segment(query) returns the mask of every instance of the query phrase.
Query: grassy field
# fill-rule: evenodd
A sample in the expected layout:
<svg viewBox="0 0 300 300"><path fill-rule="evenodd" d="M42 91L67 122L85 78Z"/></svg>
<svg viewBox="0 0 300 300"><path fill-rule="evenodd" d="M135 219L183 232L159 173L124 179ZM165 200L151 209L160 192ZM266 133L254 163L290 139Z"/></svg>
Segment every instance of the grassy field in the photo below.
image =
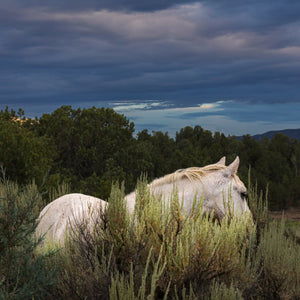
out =
<svg viewBox="0 0 300 300"><path fill-rule="evenodd" d="M174 194L169 205L165 205L148 191L144 180L137 183L138 193L135 214L129 215L124 202L124 187L114 186L109 200L110 204L105 212L99 212L92 232L84 224L77 224L69 233L70 237L63 248L38 248L39 244L34 237L37 216L42 199L34 185L20 188L15 184L4 182L0 186L0 299L108 299L112 300L201 299L223 300L254 299L286 299L295 300L300 298L300 244L298 240L299 221L295 219L295 210L288 215L287 221L281 220L280 213L268 213L267 202L257 191L255 187L248 186L249 206L253 214L255 224L248 218L227 217L220 222L216 222L207 216L203 216L201 205L195 206L191 214L187 215L182 211L178 195Z"/></svg>

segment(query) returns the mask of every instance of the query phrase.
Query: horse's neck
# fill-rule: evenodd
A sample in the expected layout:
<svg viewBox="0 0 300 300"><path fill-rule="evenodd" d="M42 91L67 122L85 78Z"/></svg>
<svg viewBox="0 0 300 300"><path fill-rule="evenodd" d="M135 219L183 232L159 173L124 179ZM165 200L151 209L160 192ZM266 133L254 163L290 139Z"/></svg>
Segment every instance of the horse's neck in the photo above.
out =
<svg viewBox="0 0 300 300"><path fill-rule="evenodd" d="M193 202L195 194L199 200L202 195L203 191L203 186L201 182L192 182L186 179L175 182L177 183L172 182L160 184L149 184L148 187L153 195L161 196L163 200L168 201L172 195L177 192L180 201L184 200L183 206L185 209L189 209ZM129 212L133 212L136 200L136 190L126 196L125 199Z"/></svg>
<svg viewBox="0 0 300 300"><path fill-rule="evenodd" d="M201 193L203 188L201 182L197 181L192 182L188 179L182 179L176 182L172 182L159 185L154 185L150 184L149 186L151 191L155 194L159 194L164 195L167 197L172 195L172 193L174 193L178 192L179 196L183 196L188 195L191 193L195 194L196 191Z"/></svg>
<svg viewBox="0 0 300 300"><path fill-rule="evenodd" d="M156 195L171 195L175 188L175 185L172 183L166 183L164 184L157 185L155 184L149 184L148 188L149 186L150 191Z"/></svg>

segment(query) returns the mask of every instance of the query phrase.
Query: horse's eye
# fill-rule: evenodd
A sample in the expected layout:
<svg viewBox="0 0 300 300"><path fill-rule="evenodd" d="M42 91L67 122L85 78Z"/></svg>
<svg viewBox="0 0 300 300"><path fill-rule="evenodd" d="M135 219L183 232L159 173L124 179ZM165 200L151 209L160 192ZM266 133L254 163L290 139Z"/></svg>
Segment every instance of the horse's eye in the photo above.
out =
<svg viewBox="0 0 300 300"><path fill-rule="evenodd" d="M241 197L243 200L246 199L247 195L247 192L241 192Z"/></svg>

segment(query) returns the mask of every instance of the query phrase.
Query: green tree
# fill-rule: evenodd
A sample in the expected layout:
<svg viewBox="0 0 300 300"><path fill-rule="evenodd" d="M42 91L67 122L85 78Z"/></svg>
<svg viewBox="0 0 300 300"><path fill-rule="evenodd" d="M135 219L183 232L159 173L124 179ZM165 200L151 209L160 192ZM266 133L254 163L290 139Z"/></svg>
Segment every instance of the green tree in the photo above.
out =
<svg viewBox="0 0 300 300"><path fill-rule="evenodd" d="M137 134L137 142L135 147L136 151L135 156L136 166L135 175L138 176L142 174L140 173L147 173L150 178L153 178L154 174L154 166L152 158L153 149L152 138L151 134L148 133L148 130L145 129Z"/></svg>
<svg viewBox="0 0 300 300"><path fill-rule="evenodd" d="M52 163L53 155L52 147L47 138L35 136L29 129L22 127L20 123L13 120L0 120L0 164L6 169L7 175L13 180L15 180L22 184L27 183L35 179L38 184L42 183L44 177L51 167Z"/></svg>
<svg viewBox="0 0 300 300"><path fill-rule="evenodd" d="M153 177L160 177L176 170L179 163L174 159L175 147L175 143L173 139L169 137L168 133L163 133L160 131L154 131L151 138L152 146L152 161L154 169Z"/></svg>
<svg viewBox="0 0 300 300"><path fill-rule="evenodd" d="M74 190L91 194L95 193L105 199L109 196L108 182L116 180L125 180L132 177L132 170L133 158L131 152L135 141L133 137L134 128L134 124L121 115L110 109L92 107L88 109L74 109L70 106L63 106L49 114L44 114L39 121L39 125L37 129L40 136L47 136L53 140L57 148L58 156L55 162L55 168L52 172L62 174L62 179L71 181ZM95 191L97 182L102 182ZM93 179L96 184L91 184Z"/></svg>
<svg viewBox="0 0 300 300"><path fill-rule="evenodd" d="M2 108L0 111L0 120L3 121L24 121L26 120L24 111L20 108L17 113L15 110L11 109L9 111L9 107L7 105L4 111Z"/></svg>
<svg viewBox="0 0 300 300"><path fill-rule="evenodd" d="M178 156L177 160L181 161L182 163L181 167L202 166L208 163L211 163L210 149L212 145L213 141L212 135L210 131L205 130L199 126L195 126L194 128L187 126L182 129L176 133L177 156Z"/></svg>
<svg viewBox="0 0 300 300"><path fill-rule="evenodd" d="M52 266L51 268L47 268L47 256L41 254L37 254L36 249L40 241L34 240L34 233L37 225L36 221L39 212L38 207L41 200L35 185L31 184L21 188L17 184L4 180L0 182L0 299L44 299L48 294L51 287L55 285L56 267Z"/></svg>

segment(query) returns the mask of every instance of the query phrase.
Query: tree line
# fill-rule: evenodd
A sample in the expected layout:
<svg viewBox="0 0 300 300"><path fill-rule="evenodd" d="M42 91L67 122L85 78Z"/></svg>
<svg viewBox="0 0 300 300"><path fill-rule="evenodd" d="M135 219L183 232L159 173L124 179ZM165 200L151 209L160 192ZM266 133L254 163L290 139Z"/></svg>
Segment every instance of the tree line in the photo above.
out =
<svg viewBox="0 0 300 300"><path fill-rule="evenodd" d="M277 134L271 139L266 138L260 141L255 141L250 135L245 135L239 140L234 136L226 136L222 133L218 132L213 133L199 126L182 128L173 139L167 132L156 131L151 133L146 129L135 134L134 123L129 121L126 117L109 108L82 108L74 109L70 106L62 106L53 112L34 119L27 119L23 110L15 111L7 107L0 111L0 162L5 172L6 176L20 184L28 184L34 180L42 193L47 194L52 189L63 183L69 184L72 192L80 192L98 197L102 199L108 199L113 181L124 181L126 192L132 191L135 187L137 180L141 174L146 174L149 180L171 173L178 169L194 166L202 166L216 162L225 155L230 163L238 154L240 161L239 176L246 183L250 166L251 176L252 182L257 182L258 189L265 190L268 185L269 202L272 209L282 208L299 205L300 195L300 140L292 139L282 134Z"/></svg>

